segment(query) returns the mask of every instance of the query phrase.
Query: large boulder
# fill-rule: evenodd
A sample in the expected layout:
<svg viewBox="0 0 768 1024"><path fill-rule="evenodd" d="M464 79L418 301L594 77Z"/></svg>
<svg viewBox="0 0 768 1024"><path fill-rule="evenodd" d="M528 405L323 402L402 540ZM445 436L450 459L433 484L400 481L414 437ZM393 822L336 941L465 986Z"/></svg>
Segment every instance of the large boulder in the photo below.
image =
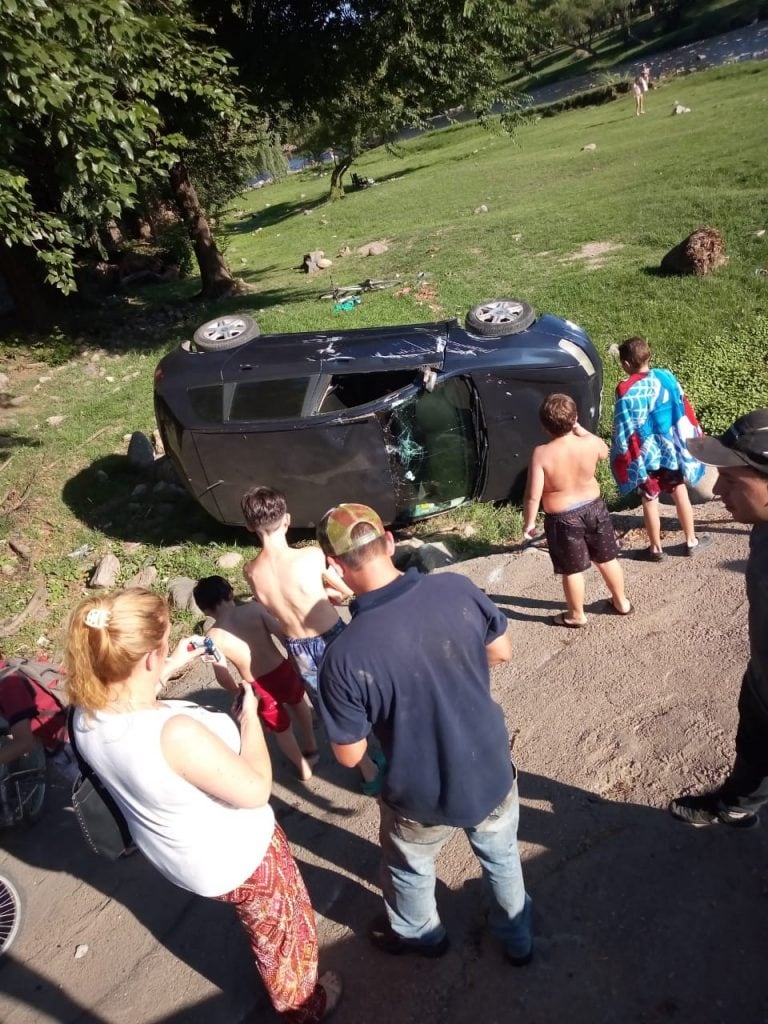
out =
<svg viewBox="0 0 768 1024"><path fill-rule="evenodd" d="M148 437L140 431L134 431L130 436L127 454L128 461L131 465L137 468L142 468L153 465L155 458L155 454L151 443Z"/></svg>
<svg viewBox="0 0 768 1024"><path fill-rule="evenodd" d="M310 274L317 273L330 263L325 263L325 254L323 250L314 250L305 254L303 257L301 268L305 273Z"/></svg>
<svg viewBox="0 0 768 1024"><path fill-rule="evenodd" d="M169 602L172 607L182 610L187 610L199 616L203 615L194 600L193 591L196 582L190 578L181 576L171 578L168 582L168 586L169 590L168 594Z"/></svg>
<svg viewBox="0 0 768 1024"><path fill-rule="evenodd" d="M705 226L699 228L668 252L661 261L661 269L662 273L683 275L692 274L699 276L707 275L726 263L728 259L725 253L725 242L723 236L715 229Z"/></svg>

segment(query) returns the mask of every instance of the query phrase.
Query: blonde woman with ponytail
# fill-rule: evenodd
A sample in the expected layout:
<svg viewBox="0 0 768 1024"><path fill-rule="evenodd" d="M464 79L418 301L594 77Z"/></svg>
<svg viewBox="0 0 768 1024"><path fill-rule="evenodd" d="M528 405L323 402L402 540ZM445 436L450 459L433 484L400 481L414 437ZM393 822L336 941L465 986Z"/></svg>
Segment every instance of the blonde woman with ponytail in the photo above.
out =
<svg viewBox="0 0 768 1024"><path fill-rule="evenodd" d="M136 589L84 600L71 615L66 656L70 702L75 705L74 726L78 749L104 782L126 817L134 842L151 863L174 884L198 894L233 903L250 941L259 972L277 1011L290 1024L314 1024L330 1014L341 994L340 976L330 971L317 980L317 940L312 909L304 884L268 802L272 784L271 765L258 715L258 701L251 686L244 686L240 730L229 716L183 701L163 700L158 696L167 679L202 653L202 648L189 649L189 638L182 640L169 655L170 620L166 602L150 592Z"/></svg>

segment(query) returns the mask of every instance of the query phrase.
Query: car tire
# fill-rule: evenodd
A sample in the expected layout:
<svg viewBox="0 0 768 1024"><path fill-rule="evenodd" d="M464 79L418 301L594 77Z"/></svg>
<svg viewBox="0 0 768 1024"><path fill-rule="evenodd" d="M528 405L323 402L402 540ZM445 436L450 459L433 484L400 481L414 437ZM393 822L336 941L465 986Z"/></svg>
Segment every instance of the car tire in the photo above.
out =
<svg viewBox="0 0 768 1024"><path fill-rule="evenodd" d="M495 299L479 304L468 311L466 318L466 327L469 332L480 336L497 337L519 333L530 327L536 321L536 313L530 304L518 299L508 298L506 299Z"/></svg>
<svg viewBox="0 0 768 1024"><path fill-rule="evenodd" d="M193 339L195 345L201 352L219 352L235 348L258 337L261 333L258 323L250 317L245 315L224 315L213 320L204 323L194 332Z"/></svg>

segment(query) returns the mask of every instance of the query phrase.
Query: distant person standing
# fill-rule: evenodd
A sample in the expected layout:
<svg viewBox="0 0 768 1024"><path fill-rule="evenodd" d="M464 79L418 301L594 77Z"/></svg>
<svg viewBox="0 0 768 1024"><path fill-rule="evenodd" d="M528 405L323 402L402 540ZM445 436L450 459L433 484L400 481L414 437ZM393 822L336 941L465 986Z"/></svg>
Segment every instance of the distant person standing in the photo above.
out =
<svg viewBox="0 0 768 1024"><path fill-rule="evenodd" d="M644 97L647 90L647 83L642 74L638 74L635 78L632 85L632 91L635 102L635 114L638 116L645 113Z"/></svg>
<svg viewBox="0 0 768 1024"><path fill-rule="evenodd" d="M641 70L634 79L632 85L632 91L635 101L635 110L636 116L645 113L645 95L650 87L650 82L651 72L648 64L644 64Z"/></svg>
<svg viewBox="0 0 768 1024"><path fill-rule="evenodd" d="M584 573L594 561L611 594L606 610L621 615L628 615L634 609L625 594L623 571L617 560L618 546L610 515L602 498L595 472L597 463L608 458L609 450L604 441L578 425L576 403L569 395L554 394L547 397L539 409L540 422L552 440L535 448L530 462L524 505L524 536L533 537L539 505L543 502L545 513L545 531L554 572L561 575L568 610L554 617L554 624L577 629L587 624L584 608L585 587Z"/></svg>
<svg viewBox="0 0 768 1024"><path fill-rule="evenodd" d="M685 539L685 553L692 556L712 541L708 536L696 537L693 513L686 485L698 483L704 473L704 466L694 458L685 442L702 434L697 418L680 384L669 370L650 368L651 350L645 338L636 335L619 345L619 359L628 377L617 385L614 410L610 465L620 493L624 495L637 491L640 495L649 546L644 556L648 561L661 562L665 557L661 542L659 499L661 492L672 497Z"/></svg>
<svg viewBox="0 0 768 1024"><path fill-rule="evenodd" d="M670 802L669 809L674 817L693 826L704 826L717 823L743 829L758 824L757 811L768 802L768 409L762 408L741 417L722 435L689 440L689 447L697 458L719 469L713 493L721 498L735 521L752 525L746 571L750 657L742 682L738 705L739 716L735 744L735 759L729 775L718 789L704 794L680 796Z"/></svg>

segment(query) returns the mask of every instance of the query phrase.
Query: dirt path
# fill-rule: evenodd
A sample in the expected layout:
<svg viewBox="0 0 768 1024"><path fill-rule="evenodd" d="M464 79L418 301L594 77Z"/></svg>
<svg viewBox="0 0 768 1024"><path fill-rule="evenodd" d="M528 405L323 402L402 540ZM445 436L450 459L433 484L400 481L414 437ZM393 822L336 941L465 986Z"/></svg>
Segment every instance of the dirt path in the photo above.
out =
<svg viewBox="0 0 768 1024"><path fill-rule="evenodd" d="M323 758L316 781L303 788L278 764L274 804L307 880L318 915L323 963L345 973L346 995L333 1020L341 1024L492 1024L517 1020L532 1024L650 1024L675 1020L705 1024L754 1024L768 1020L768 996L756 976L768 956L768 831L692 830L671 821L663 807L681 787L713 783L730 757L738 686L747 648L743 569L748 535L713 504L695 510L716 543L693 559L671 556L659 566L626 559L629 593L638 610L627 619L593 613L587 630L554 629L549 622L562 597L545 553L511 552L465 562L458 568L487 590L508 614L516 657L494 676L494 691L506 712L521 773L520 841L528 887L535 901L536 959L528 969L509 968L485 931L477 866L461 834L442 852L438 899L454 945L443 961L388 958L367 946L364 923L379 910L375 803L353 792L354 775ZM24 933L0 966L0 1019L5 1024L75 1024L212 1024L275 1019L254 979L245 942L228 908L173 890L137 856L117 865L102 863L84 848L62 790L57 790L44 823L26 834L3 835L0 862L27 890ZM604 597L596 575L589 574L589 601ZM637 528L639 516L616 517L623 530ZM628 533L628 548L641 546L639 534ZM88 944L86 956L75 958L77 944Z"/></svg>

